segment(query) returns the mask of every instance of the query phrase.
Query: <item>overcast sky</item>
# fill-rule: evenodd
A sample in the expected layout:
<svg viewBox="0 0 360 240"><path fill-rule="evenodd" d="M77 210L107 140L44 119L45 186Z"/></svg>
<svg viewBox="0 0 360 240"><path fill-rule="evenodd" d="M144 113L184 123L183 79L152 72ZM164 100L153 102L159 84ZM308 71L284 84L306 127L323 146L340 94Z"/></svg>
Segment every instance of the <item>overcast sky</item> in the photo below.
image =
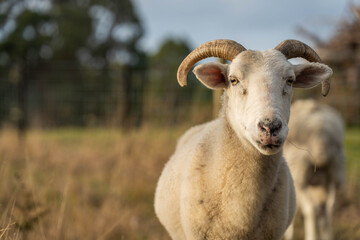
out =
<svg viewBox="0 0 360 240"><path fill-rule="evenodd" d="M300 34L296 29L300 26L324 38L331 36L338 22L349 14L349 3L359 4L359 0L134 0L146 32L142 42L144 49L150 51L155 51L163 39L170 36L184 38L194 47L207 41L222 38L232 39L239 42L249 49L263 50L272 48L283 40L292 38L304 41L313 47L313 43L309 39Z"/></svg>

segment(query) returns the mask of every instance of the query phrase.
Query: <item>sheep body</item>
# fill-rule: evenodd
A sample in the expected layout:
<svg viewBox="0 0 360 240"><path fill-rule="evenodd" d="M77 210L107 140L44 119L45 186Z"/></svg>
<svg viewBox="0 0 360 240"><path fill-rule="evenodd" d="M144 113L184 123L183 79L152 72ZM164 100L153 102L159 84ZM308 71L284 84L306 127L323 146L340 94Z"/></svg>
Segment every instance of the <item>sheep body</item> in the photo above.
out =
<svg viewBox="0 0 360 240"><path fill-rule="evenodd" d="M220 118L209 123L192 128L180 138L176 151L164 169L157 187L155 211L173 239L280 239L286 228L292 220L295 208L295 198L292 179L286 164L280 153L269 156L262 155L251 146L242 143L224 118ZM260 209L255 206L264 206ZM211 138L215 141L207 141Z"/></svg>
<svg viewBox="0 0 360 240"><path fill-rule="evenodd" d="M344 155L343 148L344 124L340 115L332 108L324 104L311 100L299 100L292 104L292 113L289 123L289 134L284 146L284 155L289 165L295 184L298 205L304 215L305 235L305 240L326 239L332 239L331 226L331 221L335 200L336 191L342 184L344 180ZM287 234L287 239L292 239L293 226L291 226Z"/></svg>

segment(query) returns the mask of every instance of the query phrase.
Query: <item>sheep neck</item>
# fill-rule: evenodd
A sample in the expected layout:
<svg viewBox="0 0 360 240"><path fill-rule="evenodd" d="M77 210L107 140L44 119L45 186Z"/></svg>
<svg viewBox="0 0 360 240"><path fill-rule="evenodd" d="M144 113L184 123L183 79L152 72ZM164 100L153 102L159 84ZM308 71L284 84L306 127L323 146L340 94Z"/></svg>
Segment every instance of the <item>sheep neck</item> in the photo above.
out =
<svg viewBox="0 0 360 240"><path fill-rule="evenodd" d="M281 163L282 155L282 150L277 153L273 155L265 155L261 153L244 137L236 133L227 120L225 116L220 116L219 119L222 123L220 126L219 137L223 143L221 146L223 148L222 151L228 153L229 161L245 161L249 164L246 165L253 165L262 168L273 169L273 172L276 172L279 164Z"/></svg>
<svg viewBox="0 0 360 240"><path fill-rule="evenodd" d="M232 128L226 118L220 116L219 119L221 123L218 130L215 134L222 143L218 145L220 149L216 149L213 154L220 154L212 159L221 159L221 161L215 161L212 163L214 172L216 172L217 189L220 191L228 191L233 192L230 194L249 195L254 195L254 198L249 197L249 205L258 195L265 196L269 194L275 186L278 179L278 174L280 166L283 161L282 154L282 150L276 154L272 155L263 155L245 139L240 139L238 135ZM260 198L255 204L262 206L264 198Z"/></svg>
<svg viewBox="0 0 360 240"><path fill-rule="evenodd" d="M270 156L263 155L254 148L244 147L244 141L240 140L235 132L225 118L219 117L220 123L214 133L221 143L212 146L212 151L208 153L211 159L207 166L206 176L202 176L207 184L202 185L202 192L205 196L212 191L211 198L219 200L210 202L206 209L222 209L222 212L212 212L208 214L215 218L218 217L224 225L230 224L241 225L244 232L251 233L256 227L261 225L261 218L266 207L266 202L271 196L273 190L279 178L279 171L282 160L281 153ZM206 196L204 198L206 203Z"/></svg>

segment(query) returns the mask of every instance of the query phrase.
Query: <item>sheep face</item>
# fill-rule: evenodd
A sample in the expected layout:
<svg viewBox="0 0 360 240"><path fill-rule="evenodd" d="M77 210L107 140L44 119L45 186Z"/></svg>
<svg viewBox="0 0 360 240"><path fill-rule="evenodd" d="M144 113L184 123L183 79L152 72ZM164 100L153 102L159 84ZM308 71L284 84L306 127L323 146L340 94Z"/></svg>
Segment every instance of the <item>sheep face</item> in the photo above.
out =
<svg viewBox="0 0 360 240"><path fill-rule="evenodd" d="M224 110L225 116L239 138L247 143L249 142L261 153L267 155L271 155L279 152L288 134L288 128L287 124L289 120L290 110L290 105L293 89L293 87L312 87L317 85L330 76L332 72L330 68L325 65L318 63L308 63L297 65L292 65L283 54L276 50L260 51L254 51L248 50L239 54L230 64L210 63L201 64L194 69L194 73L203 84L212 89L219 88L225 88Z"/></svg>

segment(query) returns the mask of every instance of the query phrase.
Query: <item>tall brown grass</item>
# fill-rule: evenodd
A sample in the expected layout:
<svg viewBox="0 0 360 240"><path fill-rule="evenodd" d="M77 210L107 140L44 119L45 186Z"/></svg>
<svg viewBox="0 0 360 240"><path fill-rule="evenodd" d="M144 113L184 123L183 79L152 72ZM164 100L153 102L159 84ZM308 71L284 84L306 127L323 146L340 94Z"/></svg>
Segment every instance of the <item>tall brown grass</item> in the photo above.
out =
<svg viewBox="0 0 360 240"><path fill-rule="evenodd" d="M18 141L16 132L9 130L2 130L0 137L0 233L1 239L169 239L155 216L152 208L154 191L157 179L164 164L173 150L179 132L161 132L146 130L124 134L117 130L95 130L90 131L82 130L59 130L45 132L33 131L29 132L23 142Z"/></svg>
<svg viewBox="0 0 360 240"><path fill-rule="evenodd" d="M123 132L116 129L69 129L40 131L32 130L21 141L15 131L4 129L0 132L0 239L56 239L170 239L156 218L153 208L153 198L157 180L165 163L174 150L177 139L185 128L167 129L159 129L146 128L138 131ZM344 191L335 219L337 239L360 239L360 210L358 202L360 190L359 183L359 168L354 167L349 173L348 189Z"/></svg>

